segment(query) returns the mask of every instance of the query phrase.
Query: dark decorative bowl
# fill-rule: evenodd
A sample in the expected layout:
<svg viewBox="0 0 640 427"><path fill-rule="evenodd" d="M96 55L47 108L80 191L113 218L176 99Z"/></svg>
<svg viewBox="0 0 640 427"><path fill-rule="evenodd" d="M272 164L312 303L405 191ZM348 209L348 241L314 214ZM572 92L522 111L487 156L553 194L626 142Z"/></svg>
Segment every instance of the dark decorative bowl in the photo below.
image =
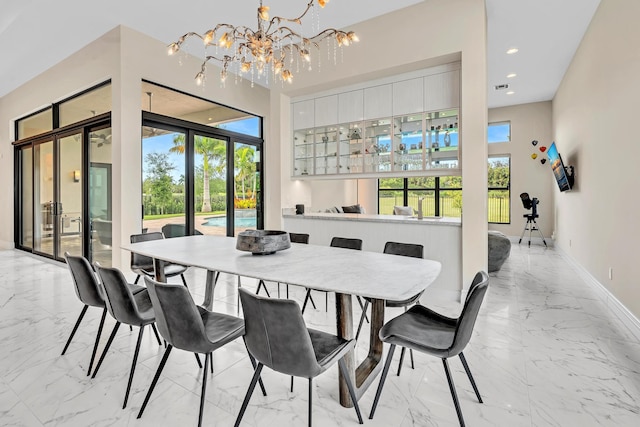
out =
<svg viewBox="0 0 640 427"><path fill-rule="evenodd" d="M270 230L246 230L239 233L237 237L236 249L243 251L250 252L254 255L266 255L273 254L277 251L285 250L291 247L289 233L284 231Z"/></svg>

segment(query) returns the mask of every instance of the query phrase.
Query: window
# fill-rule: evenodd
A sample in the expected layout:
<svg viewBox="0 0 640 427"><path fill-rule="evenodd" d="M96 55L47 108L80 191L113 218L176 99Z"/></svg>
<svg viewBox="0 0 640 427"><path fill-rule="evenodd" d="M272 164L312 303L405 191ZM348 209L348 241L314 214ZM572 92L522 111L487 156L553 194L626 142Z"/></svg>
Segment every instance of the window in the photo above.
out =
<svg viewBox="0 0 640 427"><path fill-rule="evenodd" d="M490 157L488 160L488 223L494 223L506 224L510 223L510 157L500 156L502 157Z"/></svg>
<svg viewBox="0 0 640 427"><path fill-rule="evenodd" d="M46 109L23 118L16 121L16 140L19 140L51 131L53 129L52 108L48 106Z"/></svg>
<svg viewBox="0 0 640 427"><path fill-rule="evenodd" d="M461 176L446 176L444 177L385 178L379 180L378 199L378 213L392 215L394 206L411 206L415 213L418 208L418 199L423 198L423 215L429 216L461 217L462 195Z"/></svg>
<svg viewBox="0 0 640 427"><path fill-rule="evenodd" d="M507 142L511 141L510 122L501 122L489 123L488 128L488 132L487 139L488 143L494 143Z"/></svg>

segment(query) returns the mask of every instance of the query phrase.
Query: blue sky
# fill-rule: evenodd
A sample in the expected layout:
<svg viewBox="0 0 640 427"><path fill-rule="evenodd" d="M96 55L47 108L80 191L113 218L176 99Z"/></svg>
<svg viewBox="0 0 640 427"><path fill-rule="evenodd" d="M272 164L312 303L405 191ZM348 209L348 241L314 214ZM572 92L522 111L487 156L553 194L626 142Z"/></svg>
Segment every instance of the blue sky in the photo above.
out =
<svg viewBox="0 0 640 427"><path fill-rule="evenodd" d="M172 133L170 134L161 135L145 138L142 147L143 169L143 180L147 178L146 162L145 161L147 154L153 152L161 152L170 154L168 160L174 167L172 174L174 181L178 181L181 175L184 175L185 163L184 155L168 152L174 146L173 142L174 136L180 133ZM225 123L219 127L224 129L247 135L260 137L260 120L257 116L251 118Z"/></svg>

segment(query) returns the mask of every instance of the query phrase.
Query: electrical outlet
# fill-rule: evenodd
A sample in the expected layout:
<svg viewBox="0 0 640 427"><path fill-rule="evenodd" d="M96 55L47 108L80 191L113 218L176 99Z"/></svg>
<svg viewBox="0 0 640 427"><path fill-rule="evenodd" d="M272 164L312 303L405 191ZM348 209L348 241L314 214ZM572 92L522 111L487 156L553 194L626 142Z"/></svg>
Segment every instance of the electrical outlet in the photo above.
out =
<svg viewBox="0 0 640 427"><path fill-rule="evenodd" d="M609 267L608 274L610 280L612 280L613 274L613 268L611 267Z"/></svg>

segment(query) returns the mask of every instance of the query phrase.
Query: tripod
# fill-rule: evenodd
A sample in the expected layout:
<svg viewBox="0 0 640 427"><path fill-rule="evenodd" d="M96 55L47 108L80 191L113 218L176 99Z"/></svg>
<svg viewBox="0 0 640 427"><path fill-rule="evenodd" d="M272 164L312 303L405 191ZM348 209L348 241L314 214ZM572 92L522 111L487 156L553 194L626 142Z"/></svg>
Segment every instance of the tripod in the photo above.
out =
<svg viewBox="0 0 640 427"><path fill-rule="evenodd" d="M531 209L531 214L524 214L523 217L527 219L523 230L519 240L519 245L523 238L526 231L529 230L529 240L528 245L531 246L531 234L533 231L537 231L542 239L542 240L546 248L547 245L545 239L536 221L539 216L537 213L537 205L540 201L536 198L530 198L528 193L522 193L520 196L525 209Z"/></svg>

